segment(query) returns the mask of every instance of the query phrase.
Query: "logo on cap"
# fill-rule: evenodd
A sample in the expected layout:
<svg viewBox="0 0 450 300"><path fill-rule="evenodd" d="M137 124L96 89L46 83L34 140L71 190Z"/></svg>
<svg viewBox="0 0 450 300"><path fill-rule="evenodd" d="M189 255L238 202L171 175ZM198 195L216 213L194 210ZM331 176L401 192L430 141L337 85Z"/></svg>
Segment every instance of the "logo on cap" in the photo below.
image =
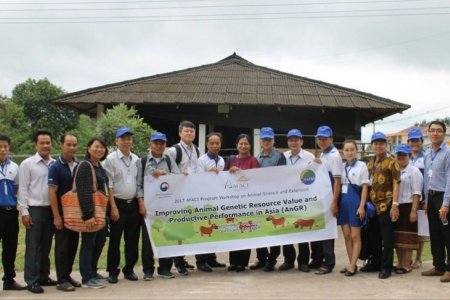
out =
<svg viewBox="0 0 450 300"><path fill-rule="evenodd" d="M270 127L262 127L260 131L260 139L274 139L274 130Z"/></svg>
<svg viewBox="0 0 450 300"><path fill-rule="evenodd" d="M326 138L331 137L333 136L333 132L331 128L328 126L322 126L318 128L316 135L316 137L324 137Z"/></svg>

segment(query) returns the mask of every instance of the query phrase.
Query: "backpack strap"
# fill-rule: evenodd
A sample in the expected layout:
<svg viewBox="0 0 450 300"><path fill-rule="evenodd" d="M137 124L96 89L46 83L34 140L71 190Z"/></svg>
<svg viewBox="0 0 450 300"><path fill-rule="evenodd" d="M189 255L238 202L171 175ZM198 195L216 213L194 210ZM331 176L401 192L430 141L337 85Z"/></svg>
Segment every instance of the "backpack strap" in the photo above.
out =
<svg viewBox="0 0 450 300"><path fill-rule="evenodd" d="M144 180L145 168L146 168L147 160L147 155L146 155L141 158L142 172L142 180Z"/></svg>
<svg viewBox="0 0 450 300"><path fill-rule="evenodd" d="M174 147L176 150L176 157L175 161L177 165L179 165L181 161L182 157L182 150L180 144L178 143L179 144L175 144Z"/></svg>
<svg viewBox="0 0 450 300"><path fill-rule="evenodd" d="M171 166L171 161L172 163L170 156L167 154L165 154L164 157L169 170L169 173L172 173Z"/></svg>

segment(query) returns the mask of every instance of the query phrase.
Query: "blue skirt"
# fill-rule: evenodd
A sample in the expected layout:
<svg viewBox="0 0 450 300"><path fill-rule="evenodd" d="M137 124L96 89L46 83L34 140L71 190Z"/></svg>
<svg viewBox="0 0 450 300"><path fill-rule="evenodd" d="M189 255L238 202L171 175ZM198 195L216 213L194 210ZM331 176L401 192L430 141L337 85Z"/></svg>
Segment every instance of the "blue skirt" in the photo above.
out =
<svg viewBox="0 0 450 300"><path fill-rule="evenodd" d="M362 227L362 222L357 214L357 211L359 207L361 199L360 196L361 187L354 185L348 184L347 193L341 193L339 203L339 208L337 220L337 225L349 225L352 227Z"/></svg>

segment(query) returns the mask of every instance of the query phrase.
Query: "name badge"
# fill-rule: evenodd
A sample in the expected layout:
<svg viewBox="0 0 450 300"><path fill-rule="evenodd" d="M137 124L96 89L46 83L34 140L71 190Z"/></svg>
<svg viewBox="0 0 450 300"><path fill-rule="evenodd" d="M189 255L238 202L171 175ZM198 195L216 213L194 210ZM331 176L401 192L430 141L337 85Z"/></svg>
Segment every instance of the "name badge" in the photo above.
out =
<svg viewBox="0 0 450 300"><path fill-rule="evenodd" d="M432 176L432 171L430 168L428 171L428 177L431 178Z"/></svg>
<svg viewBox="0 0 450 300"><path fill-rule="evenodd" d="M133 176L131 174L127 174L126 177L126 183L128 184L132 184L133 182Z"/></svg>
<svg viewBox="0 0 450 300"><path fill-rule="evenodd" d="M341 189L341 193L346 194L347 194L348 190L348 184L343 184Z"/></svg>

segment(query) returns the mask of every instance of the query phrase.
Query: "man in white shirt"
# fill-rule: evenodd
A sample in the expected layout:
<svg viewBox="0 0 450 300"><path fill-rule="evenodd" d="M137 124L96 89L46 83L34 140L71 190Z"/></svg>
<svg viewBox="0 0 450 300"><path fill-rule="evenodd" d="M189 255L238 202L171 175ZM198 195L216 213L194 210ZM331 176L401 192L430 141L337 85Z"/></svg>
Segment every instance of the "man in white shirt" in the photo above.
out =
<svg viewBox="0 0 450 300"><path fill-rule="evenodd" d="M108 281L113 284L118 282L120 259L120 245L122 234L124 235L125 247L125 265L122 270L125 279L132 281L138 280L137 276L134 272L134 267L137 262L139 255L140 218L139 213L139 207L137 199L137 163L139 159L137 155L133 154L131 150L133 143L133 134L130 128L122 127L116 131L116 137L115 141L117 149L108 155L103 164L108 176L110 193L114 196L114 201L111 205L111 211L110 234L107 261L107 271L109 274Z"/></svg>
<svg viewBox="0 0 450 300"><path fill-rule="evenodd" d="M302 149L303 141L302 132L298 129L291 129L287 134L287 141L289 149L288 151L284 152L284 157L285 155L287 165L298 165L314 161L315 156L311 153ZM303 272L310 272L310 269L308 265L309 261L309 256L310 252L308 243L299 243L299 253L297 259L298 265L298 269ZM284 264L280 265L279 270L282 271L288 270L294 267L296 254L295 250L294 245L283 245Z"/></svg>
<svg viewBox="0 0 450 300"><path fill-rule="evenodd" d="M19 174L19 182L18 201L22 215L22 221L26 229L25 269L24 273L24 277L28 290L33 293L44 293L42 286L53 286L58 283L49 277L50 271L50 265L49 254L51 247L54 230L52 211L50 206L48 186L48 169L55 161L50 155L52 144L52 137L50 132L46 131L38 131L34 137L34 142L37 153L33 156L24 160L20 165Z"/></svg>

